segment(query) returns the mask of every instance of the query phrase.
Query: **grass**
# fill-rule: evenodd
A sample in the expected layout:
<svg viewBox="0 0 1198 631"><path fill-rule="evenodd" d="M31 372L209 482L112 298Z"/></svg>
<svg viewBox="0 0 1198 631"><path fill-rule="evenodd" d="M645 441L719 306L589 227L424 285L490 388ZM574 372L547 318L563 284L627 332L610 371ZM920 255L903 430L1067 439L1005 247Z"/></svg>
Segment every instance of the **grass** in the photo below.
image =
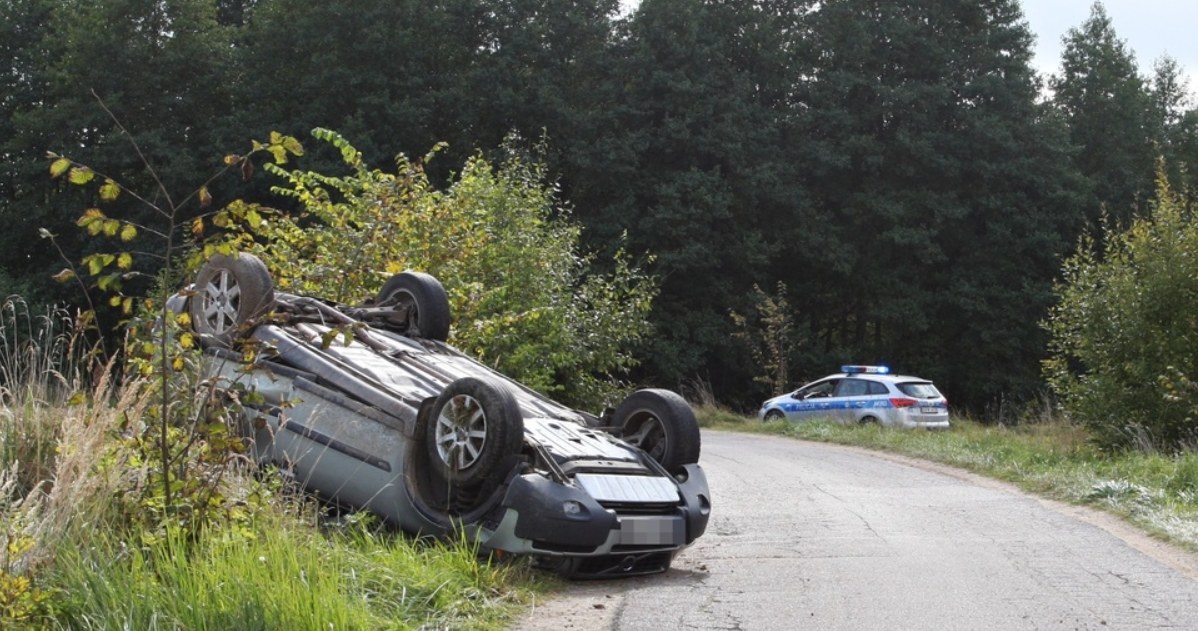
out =
<svg viewBox="0 0 1198 631"><path fill-rule="evenodd" d="M317 527L311 516L280 511L260 516L253 538L221 536L229 533L214 533L198 541L173 540L157 547L134 546L103 536L83 550L61 554L52 584L64 595L57 603L56 623L72 629L188 629L196 631L303 629L500 629L524 602L528 572L522 565L493 564L478 557L470 545L422 542L357 523L334 533Z"/></svg>
<svg viewBox="0 0 1198 631"><path fill-rule="evenodd" d="M820 421L795 424L787 422L764 423L706 405L697 410L703 427L785 436L799 439L858 446L946 464L1014 484L1028 492L1069 503L1097 508L1118 515L1151 535L1198 552L1198 452L1173 455L1141 451L1111 454L1094 449L1085 428L1043 415L1038 421L1012 426L984 424L971 419L955 419L951 430L940 432L892 430L874 425L861 427Z"/></svg>

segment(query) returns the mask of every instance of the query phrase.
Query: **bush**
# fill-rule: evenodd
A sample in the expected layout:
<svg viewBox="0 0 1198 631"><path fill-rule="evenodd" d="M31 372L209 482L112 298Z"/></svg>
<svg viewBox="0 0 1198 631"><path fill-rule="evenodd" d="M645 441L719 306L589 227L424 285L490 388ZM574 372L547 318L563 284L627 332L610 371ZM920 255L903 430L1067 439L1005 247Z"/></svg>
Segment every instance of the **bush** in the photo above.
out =
<svg viewBox="0 0 1198 631"><path fill-rule="evenodd" d="M1198 228L1193 207L1172 191L1162 177L1148 216L1136 219L1125 231L1105 227L1102 248L1086 239L1064 265L1064 280L1056 286L1060 301L1045 324L1051 335L1050 358L1045 363L1045 374L1067 413L1090 427L1097 441L1106 448L1136 447L1174 451L1193 445L1198 434L1198 389L1192 386L1198 371Z"/></svg>
<svg viewBox="0 0 1198 631"><path fill-rule="evenodd" d="M338 149L351 174L334 176L267 165L266 169L286 181L274 191L297 201L302 210L294 216L258 209L235 238L236 247L258 254L271 269L280 288L354 304L372 297L391 274L410 269L431 273L446 286L455 322L450 339L459 348L534 388L581 406L599 406L615 399L614 379L633 365L632 345L649 331L647 316L657 286L619 254L610 275L592 274L590 258L577 252L581 231L559 204L539 165L513 152L498 168L481 157L472 158L444 191L431 185L421 163L399 157L396 174L369 168L354 147L334 132L317 129L313 135Z"/></svg>

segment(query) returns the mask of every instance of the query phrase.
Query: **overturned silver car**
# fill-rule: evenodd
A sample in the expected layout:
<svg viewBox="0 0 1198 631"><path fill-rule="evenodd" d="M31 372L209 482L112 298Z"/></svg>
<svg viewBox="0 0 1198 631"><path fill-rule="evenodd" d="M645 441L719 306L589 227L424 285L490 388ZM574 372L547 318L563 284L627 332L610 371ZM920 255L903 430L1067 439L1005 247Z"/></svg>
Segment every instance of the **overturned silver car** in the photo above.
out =
<svg viewBox="0 0 1198 631"><path fill-rule="evenodd" d="M699 464L700 434L692 409L680 396L667 390L641 389L599 416L563 407L446 345L450 322L449 302L441 283L427 274L406 271L390 278L372 301L356 307L275 291L269 272L256 256L213 256L201 269L192 288L175 298L175 309L187 310L218 387L237 392L244 410L243 433L257 462L276 464L324 500L374 513L408 532L433 536L463 531L486 549L536 556L539 564L576 579L636 575L666 571L675 555L704 533L711 509L709 486Z"/></svg>

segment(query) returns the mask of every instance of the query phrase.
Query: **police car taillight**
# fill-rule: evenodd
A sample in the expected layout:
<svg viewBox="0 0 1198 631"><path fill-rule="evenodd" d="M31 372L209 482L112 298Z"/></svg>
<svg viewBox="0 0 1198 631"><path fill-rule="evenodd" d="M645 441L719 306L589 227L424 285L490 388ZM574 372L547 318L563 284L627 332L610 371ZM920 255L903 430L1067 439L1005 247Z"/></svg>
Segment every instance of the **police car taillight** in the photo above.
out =
<svg viewBox="0 0 1198 631"><path fill-rule="evenodd" d="M907 398L894 397L889 399L892 406L896 408L904 408L913 407L919 404L918 400Z"/></svg>
<svg viewBox="0 0 1198 631"><path fill-rule="evenodd" d="M850 365L845 365L841 367L841 372L848 374L888 374L890 371L887 366Z"/></svg>

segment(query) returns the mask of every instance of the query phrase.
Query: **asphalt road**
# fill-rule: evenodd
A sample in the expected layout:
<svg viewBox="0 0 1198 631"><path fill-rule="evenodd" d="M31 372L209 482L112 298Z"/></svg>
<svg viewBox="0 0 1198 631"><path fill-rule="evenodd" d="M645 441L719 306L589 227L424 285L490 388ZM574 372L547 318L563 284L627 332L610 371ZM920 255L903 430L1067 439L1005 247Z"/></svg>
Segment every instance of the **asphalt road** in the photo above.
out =
<svg viewBox="0 0 1198 631"><path fill-rule="evenodd" d="M574 584L548 602L540 602L511 628L525 630L828 629L914 629L1198 629L1198 557L1147 538L1108 515L1027 496L1011 487L948 468L862 450L776 438L704 431L701 461L713 492L713 517L706 534L676 559L670 572L650 577Z"/></svg>

